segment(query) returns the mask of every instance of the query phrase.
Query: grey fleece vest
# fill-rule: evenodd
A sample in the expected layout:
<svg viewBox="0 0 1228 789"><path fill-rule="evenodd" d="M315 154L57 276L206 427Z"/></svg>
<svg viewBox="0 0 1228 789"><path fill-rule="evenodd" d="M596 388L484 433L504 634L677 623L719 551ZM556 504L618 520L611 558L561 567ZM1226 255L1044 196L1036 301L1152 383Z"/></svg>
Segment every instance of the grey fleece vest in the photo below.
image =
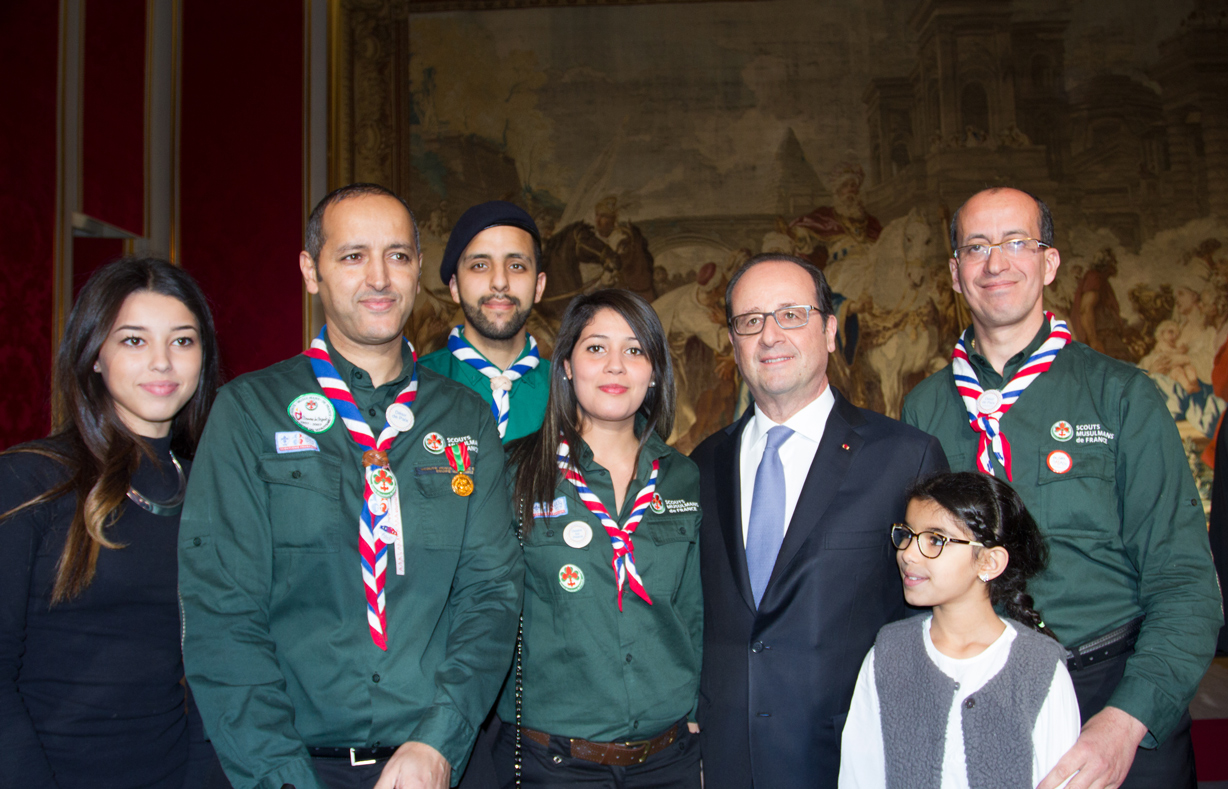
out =
<svg viewBox="0 0 1228 789"><path fill-rule="evenodd" d="M948 714L959 685L929 660L923 640L923 617L918 616L883 626L876 639L874 660L888 789L940 789ZM968 781L971 789L1032 788L1033 729L1050 687L1057 662L1065 655L1057 641L1010 621L1017 634L1002 670L962 703L962 725Z"/></svg>

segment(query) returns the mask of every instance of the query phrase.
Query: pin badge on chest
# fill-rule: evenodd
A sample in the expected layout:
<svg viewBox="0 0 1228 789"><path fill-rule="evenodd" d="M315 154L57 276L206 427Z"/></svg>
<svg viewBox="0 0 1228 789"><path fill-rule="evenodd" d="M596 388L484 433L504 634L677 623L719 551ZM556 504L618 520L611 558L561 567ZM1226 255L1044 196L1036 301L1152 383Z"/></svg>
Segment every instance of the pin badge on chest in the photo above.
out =
<svg viewBox="0 0 1228 789"><path fill-rule="evenodd" d="M414 421L413 411L403 403L397 403L393 402L386 410L385 414L388 424L400 432L407 432L413 427Z"/></svg>
<svg viewBox="0 0 1228 789"><path fill-rule="evenodd" d="M396 493L397 487L397 482L394 476L389 469L375 466L367 468L367 475L368 483L375 494L386 498L390 498Z"/></svg>
<svg viewBox="0 0 1228 789"><path fill-rule="evenodd" d="M982 392L978 397L976 402L978 410L981 414L991 414L997 411L1002 404L1003 400L1002 393L996 389L990 389Z"/></svg>
<svg viewBox="0 0 1228 789"><path fill-rule="evenodd" d="M331 428L335 420L335 409L331 402L323 395L312 393L306 393L294 399L286 409L293 420L306 430L313 433L322 433Z"/></svg>
<svg viewBox="0 0 1228 789"><path fill-rule="evenodd" d="M586 547L591 541L593 534L592 529L588 524L583 521L574 521L566 525L563 531L563 537L566 544L571 547L578 549Z"/></svg>

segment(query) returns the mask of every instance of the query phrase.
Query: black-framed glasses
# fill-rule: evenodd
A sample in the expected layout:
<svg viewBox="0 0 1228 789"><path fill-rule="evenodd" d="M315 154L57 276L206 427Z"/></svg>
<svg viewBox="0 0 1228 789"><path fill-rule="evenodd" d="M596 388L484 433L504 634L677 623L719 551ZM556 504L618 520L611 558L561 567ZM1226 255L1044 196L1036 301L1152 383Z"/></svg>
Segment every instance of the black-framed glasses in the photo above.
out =
<svg viewBox="0 0 1228 789"><path fill-rule="evenodd" d="M931 559L939 557L947 543L953 543L974 546L985 547L981 542L952 538L935 531L913 532L907 525L898 523L891 526L891 539L894 546L897 550L906 550L913 538L917 538L918 547L922 555Z"/></svg>
<svg viewBox="0 0 1228 789"><path fill-rule="evenodd" d="M955 256L961 264L977 264L985 262L989 257L993 249L998 248L1005 255L1012 260L1022 258L1034 253L1040 249L1046 249L1052 246L1033 238L1010 239L994 244L975 243L960 247L955 250Z"/></svg>
<svg viewBox="0 0 1228 789"><path fill-rule="evenodd" d="M793 305L766 312L750 312L732 317L731 327L735 334L743 336L756 335L761 333L765 327L768 316L772 316L781 329L797 329L808 325L810 312L819 308L807 305Z"/></svg>

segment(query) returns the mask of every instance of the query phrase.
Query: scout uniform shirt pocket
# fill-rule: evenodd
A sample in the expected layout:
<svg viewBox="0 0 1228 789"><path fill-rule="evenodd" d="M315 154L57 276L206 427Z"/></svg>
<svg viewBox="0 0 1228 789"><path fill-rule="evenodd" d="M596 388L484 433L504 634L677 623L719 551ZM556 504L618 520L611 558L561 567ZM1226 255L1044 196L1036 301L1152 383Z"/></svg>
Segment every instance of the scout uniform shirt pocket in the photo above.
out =
<svg viewBox="0 0 1228 789"><path fill-rule="evenodd" d="M401 499L402 517L407 526L411 521L422 536L422 544L425 548L459 551L463 541L469 498L456 494L452 483L455 473L445 462L439 464L415 465L412 470L412 479L405 479L403 472L400 476L404 489L413 490L411 495L403 494Z"/></svg>
<svg viewBox="0 0 1228 789"><path fill-rule="evenodd" d="M273 547L277 551L314 552L331 553L339 550L337 527L347 522L340 510L341 467L339 459L315 452L286 455L261 455L258 460L257 475L266 485L269 499L268 508L272 531Z"/></svg>
<svg viewBox="0 0 1228 789"><path fill-rule="evenodd" d="M636 564L650 596L662 595L671 596L681 586L688 555L697 538L698 531L694 515L659 515L649 512L636 532L635 546L645 545L646 550L636 550Z"/></svg>
<svg viewBox="0 0 1228 789"><path fill-rule="evenodd" d="M1039 512L1046 513L1047 523L1040 524L1043 531L1079 530L1103 530L1106 513L1111 513L1110 520L1116 524L1117 502L1115 476L1115 458L1113 447L1099 444L1076 445L1072 442L1055 447L1051 444L1039 450L1037 483L1040 500Z"/></svg>
<svg viewBox="0 0 1228 789"><path fill-rule="evenodd" d="M609 560L610 552L598 549L600 545L610 545L604 529L586 512L570 517L536 519L524 543L526 606L531 606L534 625L539 634L538 644L545 653L560 652L576 659L584 658L602 629L597 623L606 617L598 609L601 601L615 607L613 572ZM539 638L545 631L553 634L548 638Z"/></svg>

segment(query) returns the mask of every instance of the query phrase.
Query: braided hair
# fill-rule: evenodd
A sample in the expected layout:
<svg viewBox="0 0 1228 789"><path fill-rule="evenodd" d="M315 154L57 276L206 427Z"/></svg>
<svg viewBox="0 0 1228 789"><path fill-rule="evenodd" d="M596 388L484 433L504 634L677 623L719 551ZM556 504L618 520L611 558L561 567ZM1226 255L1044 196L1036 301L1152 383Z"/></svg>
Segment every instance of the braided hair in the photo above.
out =
<svg viewBox="0 0 1228 789"><path fill-rule="evenodd" d="M1000 608L1011 618L1056 639L1056 635L1045 625L1026 588L1027 581L1045 568L1048 558L1047 544L1036 523L1013 488L993 476L976 472L947 472L920 479L907 490L907 500L931 501L947 512L986 547L1002 547L1010 554L1006 569L987 584L991 603Z"/></svg>

